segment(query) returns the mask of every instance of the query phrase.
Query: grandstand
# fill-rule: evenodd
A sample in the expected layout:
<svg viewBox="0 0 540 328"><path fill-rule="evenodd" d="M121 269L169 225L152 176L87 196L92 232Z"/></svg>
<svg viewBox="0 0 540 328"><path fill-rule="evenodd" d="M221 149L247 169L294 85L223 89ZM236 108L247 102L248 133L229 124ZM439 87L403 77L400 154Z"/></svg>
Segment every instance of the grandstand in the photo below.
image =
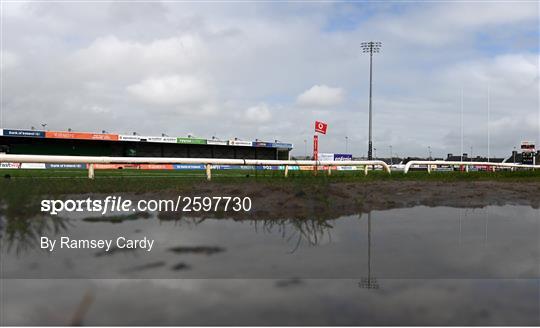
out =
<svg viewBox="0 0 540 328"><path fill-rule="evenodd" d="M15 129L0 129L0 153L15 154L46 155L101 156L128 157L166 157L189 158L210 158L288 160L293 146L289 143L240 140L236 139L229 140L205 139L188 137L148 136L101 133L27 130Z"/></svg>

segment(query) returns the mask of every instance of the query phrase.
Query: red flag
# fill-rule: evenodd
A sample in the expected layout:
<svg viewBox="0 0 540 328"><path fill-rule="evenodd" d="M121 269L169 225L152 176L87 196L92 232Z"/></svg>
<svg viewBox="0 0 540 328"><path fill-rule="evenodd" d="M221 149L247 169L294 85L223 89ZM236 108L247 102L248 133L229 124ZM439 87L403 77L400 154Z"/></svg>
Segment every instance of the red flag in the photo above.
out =
<svg viewBox="0 0 540 328"><path fill-rule="evenodd" d="M322 133L322 134L326 134L327 128L327 124L323 122L319 121L316 121L315 124L315 132Z"/></svg>

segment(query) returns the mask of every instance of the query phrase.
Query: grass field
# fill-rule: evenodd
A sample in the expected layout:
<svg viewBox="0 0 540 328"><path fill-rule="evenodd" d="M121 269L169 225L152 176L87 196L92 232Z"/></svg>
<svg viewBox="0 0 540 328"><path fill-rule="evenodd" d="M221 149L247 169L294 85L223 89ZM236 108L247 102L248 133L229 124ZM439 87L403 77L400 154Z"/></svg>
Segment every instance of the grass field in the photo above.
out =
<svg viewBox="0 0 540 328"><path fill-rule="evenodd" d="M386 173L381 171L370 172L366 177L362 171L333 171L331 177L321 170L316 177L312 171L289 171L289 177L285 178L282 171L216 170L212 172L212 181L206 181L205 171L97 170L95 180L88 179L86 170L41 170L1 169L0 174L0 217L8 218L10 230L19 231L28 229L29 223L18 218L30 218L39 214L40 199L56 199L85 194L117 195L127 193L132 197L144 194L148 197L166 197L170 195L194 195L247 196L252 197L260 210L264 212L261 217L277 216L291 218L335 217L374 208L382 209L423 204L431 206L457 205L478 207L493 204L517 203L536 204L540 193L540 171L454 172L437 172L413 171L406 174L399 172Z"/></svg>
<svg viewBox="0 0 540 328"><path fill-rule="evenodd" d="M289 171L289 177L284 177L283 171L257 170L212 170L212 181L207 183L205 172L201 170L186 171L138 170L97 170L95 180L88 179L86 170L70 170L66 169L52 170L37 170L3 169L0 172L0 197L17 190L22 190L27 193L47 194L60 194L114 192L141 192L156 191L168 189L175 190L182 190L195 183L241 184L248 181L267 184L292 185L322 185L330 183L349 182L356 182L361 183L383 181L430 181L439 182L492 180L513 182L522 181L540 181L540 171L520 171L512 172L508 171L486 172L433 172L429 174L424 171L413 171L406 174L399 172L386 173L382 171L369 172L367 176L361 171L333 171L329 177L325 171L320 171L315 176L313 171Z"/></svg>

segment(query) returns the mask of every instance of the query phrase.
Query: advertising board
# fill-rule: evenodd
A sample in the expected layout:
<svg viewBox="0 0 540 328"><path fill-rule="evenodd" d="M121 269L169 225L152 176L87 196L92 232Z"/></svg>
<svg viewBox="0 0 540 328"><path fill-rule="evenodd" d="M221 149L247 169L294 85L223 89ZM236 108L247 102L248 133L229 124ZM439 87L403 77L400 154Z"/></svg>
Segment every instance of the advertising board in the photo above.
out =
<svg viewBox="0 0 540 328"><path fill-rule="evenodd" d="M115 134L101 134L97 133L75 132L53 131L48 131L44 133L46 138L69 139L97 140L111 141L115 141L119 140L119 136Z"/></svg>
<svg viewBox="0 0 540 328"><path fill-rule="evenodd" d="M45 163L22 163L20 166L21 169L45 169L46 167Z"/></svg>
<svg viewBox="0 0 540 328"><path fill-rule="evenodd" d="M205 169L205 165L201 164L173 164L173 169L178 170L201 170Z"/></svg>
<svg viewBox="0 0 540 328"><path fill-rule="evenodd" d="M180 137L175 139L177 139L176 143L186 144L206 144L207 142L207 140L206 139L190 138L180 138Z"/></svg>
<svg viewBox="0 0 540 328"><path fill-rule="evenodd" d="M45 136L45 131L23 130L3 129L2 134L3 136L22 137L29 137L44 138Z"/></svg>
<svg viewBox="0 0 540 328"><path fill-rule="evenodd" d="M225 140L208 139L207 138L206 143L209 145L228 145L228 142Z"/></svg>
<svg viewBox="0 0 540 328"><path fill-rule="evenodd" d="M251 146L254 144L250 141L236 140L229 140L229 145L240 146Z"/></svg>
<svg viewBox="0 0 540 328"><path fill-rule="evenodd" d="M287 143L272 143L272 146L270 147L277 148L287 149L291 149L293 148L293 144Z"/></svg>
<svg viewBox="0 0 540 328"><path fill-rule="evenodd" d="M333 161L334 159L334 154L332 153L319 153L318 156L318 160L321 161Z"/></svg>
<svg viewBox="0 0 540 328"><path fill-rule="evenodd" d="M144 170L173 170L174 168L172 164L140 164L139 167L139 169Z"/></svg>
<svg viewBox="0 0 540 328"><path fill-rule="evenodd" d="M530 141L522 141L520 149L521 149L522 155L522 164L529 165L534 165L535 163L535 156L536 154L535 143Z"/></svg>
<svg viewBox="0 0 540 328"><path fill-rule="evenodd" d="M256 166L256 170L280 170L280 166L274 165L264 165L260 166ZM284 167L283 168L284 170Z"/></svg>
<svg viewBox="0 0 540 328"><path fill-rule="evenodd" d="M177 138L173 137L148 137L146 138L148 142L165 143L177 143Z"/></svg>
<svg viewBox="0 0 540 328"><path fill-rule="evenodd" d="M255 141L254 143L253 141L253 145L256 147L263 147L270 148L272 147L272 143L266 142Z"/></svg>
<svg viewBox="0 0 540 328"><path fill-rule="evenodd" d="M140 141L140 136L132 135L119 135L119 140L124 141Z"/></svg>
<svg viewBox="0 0 540 328"><path fill-rule="evenodd" d="M521 148L522 152L535 152L535 146L534 142L528 141L522 141L520 148Z"/></svg>
<svg viewBox="0 0 540 328"><path fill-rule="evenodd" d="M150 138L154 138L153 137L147 136L140 136L139 139L140 142L148 142Z"/></svg>
<svg viewBox="0 0 540 328"><path fill-rule="evenodd" d="M352 154L334 154L334 159L332 160L339 161L352 161Z"/></svg>
<svg viewBox="0 0 540 328"><path fill-rule="evenodd" d="M113 169L137 169L139 168L139 164L94 164L94 169L108 170Z"/></svg>
<svg viewBox="0 0 540 328"><path fill-rule="evenodd" d="M86 169L88 165L84 164L63 164L53 163L51 164L47 164L45 165L46 169Z"/></svg>
<svg viewBox="0 0 540 328"><path fill-rule="evenodd" d="M21 164L20 163L16 163L2 162L4 163L0 163L0 169L19 169Z"/></svg>

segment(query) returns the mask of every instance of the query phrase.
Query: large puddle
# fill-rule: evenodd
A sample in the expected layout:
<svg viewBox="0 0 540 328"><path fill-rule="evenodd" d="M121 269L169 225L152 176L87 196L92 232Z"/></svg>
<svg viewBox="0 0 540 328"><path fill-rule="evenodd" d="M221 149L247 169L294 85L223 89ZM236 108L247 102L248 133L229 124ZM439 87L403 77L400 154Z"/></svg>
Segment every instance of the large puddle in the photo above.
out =
<svg viewBox="0 0 540 328"><path fill-rule="evenodd" d="M435 208L420 207L382 211L325 221L309 220L236 221L227 219L197 219L161 220L156 216L116 218L107 220L79 217L61 218L37 218L21 232L4 220L2 235L2 324L114 324L186 325L359 324L480 324L539 325L540 318L540 211L529 207L505 206L479 209ZM40 248L38 239L41 235L56 238L67 236L73 239L115 239L121 236L131 239L149 238L156 240L152 251L114 249L108 252L97 250L58 249L51 253Z"/></svg>
<svg viewBox="0 0 540 328"><path fill-rule="evenodd" d="M330 220L306 220L238 221L226 219L200 219L160 220L154 216L115 218L35 218L22 232L8 226L3 237L2 250L3 274L5 278L292 278L448 278L540 278L540 211L527 207L505 206L479 209L435 208L420 207L382 211ZM60 249L57 245L53 253L41 248L39 240L41 235L57 241L62 236L77 240L102 239L113 241L111 249ZM116 248L115 243L118 237L134 240L151 239L155 240L152 250Z"/></svg>

